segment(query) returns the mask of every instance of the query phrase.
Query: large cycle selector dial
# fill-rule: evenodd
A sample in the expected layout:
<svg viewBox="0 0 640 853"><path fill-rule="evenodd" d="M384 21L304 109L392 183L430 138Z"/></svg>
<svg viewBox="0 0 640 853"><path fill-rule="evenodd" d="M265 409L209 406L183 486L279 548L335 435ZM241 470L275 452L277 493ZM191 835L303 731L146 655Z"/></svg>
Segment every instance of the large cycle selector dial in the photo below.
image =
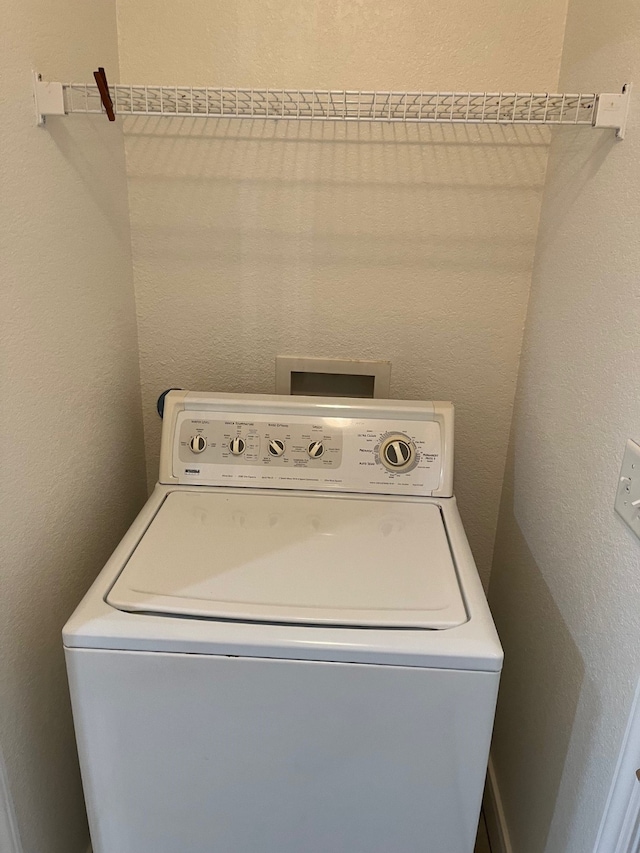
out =
<svg viewBox="0 0 640 853"><path fill-rule="evenodd" d="M411 439L407 436L403 434L397 434L386 437L380 449L380 460L385 467L392 471L397 471L406 470L412 467L415 461L416 452L415 447Z"/></svg>
<svg viewBox="0 0 640 853"><path fill-rule="evenodd" d="M323 456L324 452L324 444L320 441L314 441L309 444L307 450L309 458L319 458Z"/></svg>
<svg viewBox="0 0 640 853"><path fill-rule="evenodd" d="M270 455L275 457L279 457L283 455L285 451L285 445L283 441L276 439L270 439L269 442L268 447Z"/></svg>
<svg viewBox="0 0 640 853"><path fill-rule="evenodd" d="M201 453L205 450L207 446L207 442L205 437L201 434L197 434L192 437L189 442L189 446L193 453Z"/></svg>
<svg viewBox="0 0 640 853"><path fill-rule="evenodd" d="M229 449L231 453L235 456L240 456L245 452L246 446L245 440L238 436L229 441Z"/></svg>

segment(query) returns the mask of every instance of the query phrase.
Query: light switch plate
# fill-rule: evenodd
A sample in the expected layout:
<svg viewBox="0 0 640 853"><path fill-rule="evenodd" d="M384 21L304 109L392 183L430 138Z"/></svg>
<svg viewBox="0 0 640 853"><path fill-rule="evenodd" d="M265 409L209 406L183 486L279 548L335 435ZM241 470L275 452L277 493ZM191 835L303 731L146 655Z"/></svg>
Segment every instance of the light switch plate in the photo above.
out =
<svg viewBox="0 0 640 853"><path fill-rule="evenodd" d="M628 439L623 459L615 503L616 511L636 535L640 538L640 445Z"/></svg>

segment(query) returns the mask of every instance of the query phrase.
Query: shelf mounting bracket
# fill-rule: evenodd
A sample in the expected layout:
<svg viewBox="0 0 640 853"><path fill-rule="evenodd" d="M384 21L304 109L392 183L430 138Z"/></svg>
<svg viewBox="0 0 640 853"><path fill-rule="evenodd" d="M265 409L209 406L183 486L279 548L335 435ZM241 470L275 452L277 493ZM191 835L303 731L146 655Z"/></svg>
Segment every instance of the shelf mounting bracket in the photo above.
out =
<svg viewBox="0 0 640 853"><path fill-rule="evenodd" d="M34 71L33 74L33 84L37 125L44 126L47 115L66 115L64 102L63 83L42 82L42 75Z"/></svg>
<svg viewBox="0 0 640 853"><path fill-rule="evenodd" d="M632 84L628 83L623 85L621 93L601 93L598 98L598 102L593 123L594 127L615 129L617 139L623 140L625 134Z"/></svg>

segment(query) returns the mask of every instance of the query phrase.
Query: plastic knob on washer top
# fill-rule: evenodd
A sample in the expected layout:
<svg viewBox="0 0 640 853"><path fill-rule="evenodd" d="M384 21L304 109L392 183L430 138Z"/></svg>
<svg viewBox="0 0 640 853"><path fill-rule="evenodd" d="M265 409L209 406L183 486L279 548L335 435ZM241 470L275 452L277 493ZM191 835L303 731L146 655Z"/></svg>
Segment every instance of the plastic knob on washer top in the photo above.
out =
<svg viewBox="0 0 640 853"><path fill-rule="evenodd" d="M390 470L401 470L410 466L414 459L414 449L410 439L404 435L400 434L389 437L381 449L381 460L385 466Z"/></svg>
<svg viewBox="0 0 640 853"><path fill-rule="evenodd" d="M407 442L399 439L391 442L386 446L384 452L386 461L393 466L401 466L405 464L410 460L411 454L411 449Z"/></svg>
<svg viewBox="0 0 640 853"><path fill-rule="evenodd" d="M232 439L229 443L229 448L231 453L236 456L242 455L244 453L246 446L244 439L238 436Z"/></svg>
<svg viewBox="0 0 640 853"><path fill-rule="evenodd" d="M191 438L189 445L191 450L195 453L200 453L205 450L207 445L206 438L199 433Z"/></svg>
<svg viewBox="0 0 640 853"><path fill-rule="evenodd" d="M319 441L315 441L310 443L307 450L309 457L314 458L320 458L324 453L324 445Z"/></svg>
<svg viewBox="0 0 640 853"><path fill-rule="evenodd" d="M269 442L269 453L273 456L279 457L283 455L285 451L285 445L283 441L276 439L271 439Z"/></svg>

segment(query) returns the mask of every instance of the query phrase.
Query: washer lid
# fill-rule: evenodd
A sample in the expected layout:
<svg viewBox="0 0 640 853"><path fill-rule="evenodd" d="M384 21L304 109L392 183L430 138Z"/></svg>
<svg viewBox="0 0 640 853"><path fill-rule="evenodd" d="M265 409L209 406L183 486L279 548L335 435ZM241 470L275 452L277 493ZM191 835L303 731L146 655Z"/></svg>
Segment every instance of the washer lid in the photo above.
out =
<svg viewBox="0 0 640 853"><path fill-rule="evenodd" d="M118 609L143 613L247 621L401 628L446 629L468 621L439 507L421 502L307 495L175 491L168 495L107 597L107 602Z"/></svg>

